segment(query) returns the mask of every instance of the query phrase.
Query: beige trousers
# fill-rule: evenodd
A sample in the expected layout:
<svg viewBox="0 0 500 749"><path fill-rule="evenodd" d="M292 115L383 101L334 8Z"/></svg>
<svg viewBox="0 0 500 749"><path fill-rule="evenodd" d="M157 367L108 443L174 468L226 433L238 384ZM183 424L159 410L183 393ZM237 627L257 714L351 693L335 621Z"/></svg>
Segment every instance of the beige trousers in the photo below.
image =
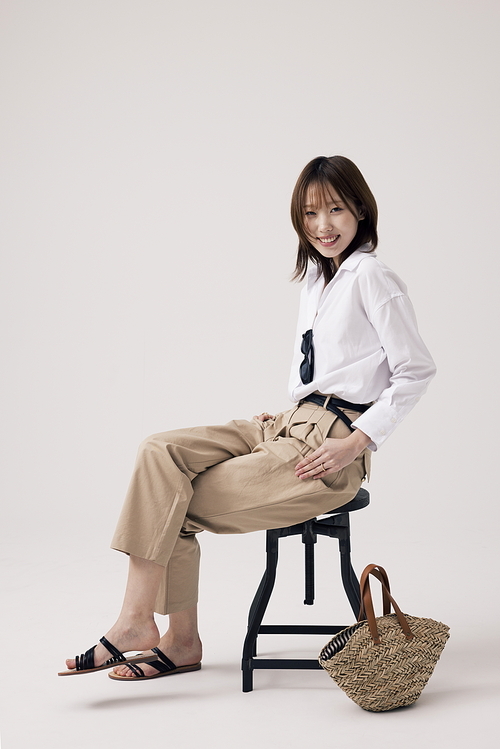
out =
<svg viewBox="0 0 500 749"><path fill-rule="evenodd" d="M369 469L369 451L365 450L351 465L321 480L300 480L295 475L295 464L319 447L327 436L341 438L348 436L349 430L333 413L315 404L304 403L266 422L237 420L224 425L182 429L153 435L141 444L130 486L112 543L112 548L153 561L165 567L165 574L156 602L156 610L161 614L178 612L196 604L198 593L199 548L196 536L199 531L234 534L291 525L327 512L344 504L354 497ZM360 415L356 412L345 411L353 421Z"/></svg>

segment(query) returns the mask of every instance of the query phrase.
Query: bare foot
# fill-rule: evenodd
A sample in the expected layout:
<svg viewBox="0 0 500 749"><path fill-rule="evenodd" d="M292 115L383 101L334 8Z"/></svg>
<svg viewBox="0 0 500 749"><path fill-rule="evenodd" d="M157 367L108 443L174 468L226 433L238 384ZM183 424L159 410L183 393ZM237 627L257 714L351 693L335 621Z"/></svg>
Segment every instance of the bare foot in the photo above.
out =
<svg viewBox="0 0 500 749"><path fill-rule="evenodd" d="M133 622L121 623L120 620L113 626L105 636L108 641L117 648L120 652L125 653L129 651L142 651L157 645L160 637L156 624L153 619L149 619L145 620L141 619ZM96 667L102 664L113 656L100 642L95 646L94 655L94 664ZM66 660L67 668L71 670L76 668L76 660L73 658Z"/></svg>
<svg viewBox="0 0 500 749"><path fill-rule="evenodd" d="M167 631L160 640L158 647L177 667L192 665L201 661L202 655L202 643L198 637L193 640L186 640L182 642L173 638L171 634ZM116 666L113 670L115 674L124 677L133 677L136 675L125 665L123 666ZM145 676L158 675L158 671L152 666L146 663L138 663ZM151 655L151 651L147 651L143 655Z"/></svg>

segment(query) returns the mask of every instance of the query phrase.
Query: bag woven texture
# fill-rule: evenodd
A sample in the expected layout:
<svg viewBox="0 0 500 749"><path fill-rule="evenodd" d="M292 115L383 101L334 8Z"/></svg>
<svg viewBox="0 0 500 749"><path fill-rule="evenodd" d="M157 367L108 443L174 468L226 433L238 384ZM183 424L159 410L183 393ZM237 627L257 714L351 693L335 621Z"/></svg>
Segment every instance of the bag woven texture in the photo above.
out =
<svg viewBox="0 0 500 749"><path fill-rule="evenodd" d="M362 602L359 623L345 629L335 635L320 653L319 662L343 691L357 704L366 710L379 712L409 705L417 700L430 677L449 637L449 626L437 621L403 614L392 597L387 574L383 568L377 565L369 565L363 572L360 585ZM382 584L384 607L384 615L378 618L374 614L368 576L374 575ZM390 614L391 603L396 613Z"/></svg>

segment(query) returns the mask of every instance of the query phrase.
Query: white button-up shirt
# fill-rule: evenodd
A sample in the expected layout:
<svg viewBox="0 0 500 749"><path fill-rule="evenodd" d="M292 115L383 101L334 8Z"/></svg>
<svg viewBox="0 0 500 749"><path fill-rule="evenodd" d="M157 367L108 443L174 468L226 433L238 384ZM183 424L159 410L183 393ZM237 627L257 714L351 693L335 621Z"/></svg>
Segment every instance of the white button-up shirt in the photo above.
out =
<svg viewBox="0 0 500 749"><path fill-rule="evenodd" d="M374 402L372 406L355 420L355 425L371 438L371 449L379 447L419 400L436 371L431 355L419 335L415 316L404 282L373 253L363 252L363 246L344 261L331 281L326 287L315 266L309 267L306 282L302 290L296 339L289 386L290 398L295 402L314 392L333 395L351 402L363 404ZM303 333L313 328L314 364L314 380L306 385L301 382L299 368L303 358L300 348Z"/></svg>

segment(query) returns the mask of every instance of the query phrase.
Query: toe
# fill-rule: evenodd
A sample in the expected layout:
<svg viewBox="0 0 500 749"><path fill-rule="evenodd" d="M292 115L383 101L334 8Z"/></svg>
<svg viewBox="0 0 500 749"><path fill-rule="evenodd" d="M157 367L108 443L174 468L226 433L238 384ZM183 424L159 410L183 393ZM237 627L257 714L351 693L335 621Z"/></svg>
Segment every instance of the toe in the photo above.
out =
<svg viewBox="0 0 500 749"><path fill-rule="evenodd" d="M68 659L67 658L66 663L67 668L71 670L76 668L76 663L75 659Z"/></svg>

